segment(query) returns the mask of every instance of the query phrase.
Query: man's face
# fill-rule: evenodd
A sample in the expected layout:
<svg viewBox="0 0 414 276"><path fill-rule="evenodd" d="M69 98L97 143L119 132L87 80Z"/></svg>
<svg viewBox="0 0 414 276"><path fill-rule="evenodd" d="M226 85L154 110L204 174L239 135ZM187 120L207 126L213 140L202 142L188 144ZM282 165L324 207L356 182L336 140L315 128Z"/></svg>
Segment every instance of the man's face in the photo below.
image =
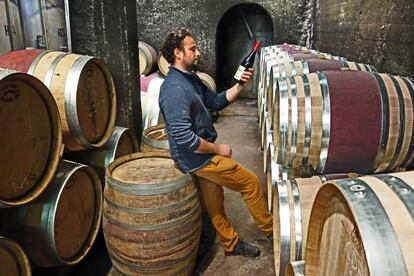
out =
<svg viewBox="0 0 414 276"><path fill-rule="evenodd" d="M190 36L186 36L183 41L183 45L184 51L180 51L180 58L178 61L189 71L194 70L197 65L198 65L198 61L200 56L200 52L198 51L196 43L194 39Z"/></svg>

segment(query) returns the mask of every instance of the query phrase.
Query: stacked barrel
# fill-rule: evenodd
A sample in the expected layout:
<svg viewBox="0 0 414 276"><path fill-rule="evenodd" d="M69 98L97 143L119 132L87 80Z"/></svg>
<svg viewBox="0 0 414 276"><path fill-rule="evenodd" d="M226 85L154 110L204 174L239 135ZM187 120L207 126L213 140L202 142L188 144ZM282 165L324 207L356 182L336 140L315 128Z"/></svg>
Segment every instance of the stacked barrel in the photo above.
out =
<svg viewBox="0 0 414 276"><path fill-rule="evenodd" d="M103 200L102 183L103 173L95 170L99 166L107 166L115 157L138 151L138 145L132 132L114 126L116 113L115 90L112 77L105 63L98 58L70 53L34 49L10 52L0 56L0 73L0 117L2 121L2 134L0 140L0 226L1 246L0 252L2 263L0 271L2 275L27 275L25 271L30 271L30 267L47 267L78 264L89 252L97 236L101 223ZM83 159L81 164L67 160L71 155L82 154L89 156L96 151L105 151L101 159L97 157ZM97 164L102 158L106 161L105 165ZM123 133L130 133L125 139ZM65 159L61 158L65 151Z"/></svg>
<svg viewBox="0 0 414 276"><path fill-rule="evenodd" d="M259 125L264 156L264 170L267 175L267 195L269 206L274 218L274 235L275 269L277 275L300 275L304 273L310 275L372 274L376 271L387 271L386 274L411 275L414 271L411 263L413 242L407 242L407 236L414 237L414 196L412 192L414 172L378 175L356 178L360 175L406 171L413 166L414 152L414 82L408 78L379 73L370 65L352 62L345 59L294 45L283 44L261 48L258 90ZM397 252L394 258L386 258L385 247ZM398 221L401 215L409 225L402 231ZM387 237L389 243L372 242L380 240L381 232ZM342 253L346 248L346 258ZM382 259L375 256L383 254Z"/></svg>

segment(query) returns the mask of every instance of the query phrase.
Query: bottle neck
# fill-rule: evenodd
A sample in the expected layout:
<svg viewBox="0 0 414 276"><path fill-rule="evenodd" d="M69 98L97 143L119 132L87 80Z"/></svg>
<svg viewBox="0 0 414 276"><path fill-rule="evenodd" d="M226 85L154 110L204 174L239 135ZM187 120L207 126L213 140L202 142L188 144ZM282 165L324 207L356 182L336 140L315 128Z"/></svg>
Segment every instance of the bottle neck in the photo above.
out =
<svg viewBox="0 0 414 276"><path fill-rule="evenodd" d="M255 54L257 51L261 43L260 41L256 41L252 49L248 55L247 54L247 58L249 58L254 55L255 55Z"/></svg>
<svg viewBox="0 0 414 276"><path fill-rule="evenodd" d="M261 41L256 40L254 45L252 51L257 51L261 44Z"/></svg>

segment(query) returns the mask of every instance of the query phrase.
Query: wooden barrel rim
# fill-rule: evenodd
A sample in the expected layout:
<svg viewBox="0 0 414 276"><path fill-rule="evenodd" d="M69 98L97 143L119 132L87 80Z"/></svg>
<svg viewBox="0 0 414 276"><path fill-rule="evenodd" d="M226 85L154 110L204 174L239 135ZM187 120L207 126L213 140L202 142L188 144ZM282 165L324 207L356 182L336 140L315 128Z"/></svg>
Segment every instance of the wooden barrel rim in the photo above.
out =
<svg viewBox="0 0 414 276"><path fill-rule="evenodd" d="M276 163L274 159L274 145L273 143L269 143L267 150L268 151L266 163L267 170L266 168L267 188L267 198L268 208L269 212L272 212L273 208L273 190L278 180L278 176L277 173L279 172L279 168Z"/></svg>
<svg viewBox="0 0 414 276"><path fill-rule="evenodd" d="M33 75L36 68L39 62L43 57L52 52L54 52L54 50L45 50L36 56L33 60L27 72L28 74Z"/></svg>
<svg viewBox="0 0 414 276"><path fill-rule="evenodd" d="M270 79L266 85L267 85L266 89L267 91L269 100L267 100L267 104L269 105L268 109L270 117L270 129L273 130L274 126L273 127L274 117L274 112L276 92L279 88L279 84L278 80L280 79L280 65L278 64L273 64L270 69Z"/></svg>
<svg viewBox="0 0 414 276"><path fill-rule="evenodd" d="M269 161L269 158L274 158L270 156L268 155L273 153L269 151L270 145L271 143L273 148L273 132L274 131L270 130L270 119L268 118L265 122L265 129L264 138L263 149L264 173L268 172L267 171L267 165Z"/></svg>
<svg viewBox="0 0 414 276"><path fill-rule="evenodd" d="M170 65L167 60L163 57L162 53L159 53L157 60L158 67L160 72L163 76L167 76L167 75L169 71L169 67Z"/></svg>
<svg viewBox="0 0 414 276"><path fill-rule="evenodd" d="M153 195L157 194L164 193L176 190L186 186L192 183L192 178L190 174L185 174L173 180L160 183L148 183L148 185L130 185L135 183L121 181L117 180L112 177L112 172L119 166L127 162L132 161L137 159L148 158L158 158L171 159L169 153L159 152L141 152L137 153L134 153L117 159L108 166L105 173L106 179L106 183L110 186L115 190L122 192L128 193L132 195Z"/></svg>
<svg viewBox="0 0 414 276"><path fill-rule="evenodd" d="M129 140L131 140L134 151L138 151L139 148L138 143L131 129L117 126L116 125L110 139L108 140L107 145L108 150L105 156L105 167L109 165L115 158L120 138L125 134L132 138Z"/></svg>
<svg viewBox="0 0 414 276"><path fill-rule="evenodd" d="M272 193L277 193L277 195L273 194L273 221L274 225L278 225L280 227L273 227L273 242L274 254L279 253L279 259L274 259L275 271L278 274L283 274L284 269L290 261L291 244L290 240L291 230L289 208L289 200L288 189L287 184L285 180L276 181L276 185ZM279 212L275 211L279 209Z"/></svg>
<svg viewBox="0 0 414 276"><path fill-rule="evenodd" d="M400 110L399 114L400 124L398 131L398 135L396 147L394 151L394 155L391 159L388 165L385 170L385 171L389 171L397 166L396 162L401 152L403 146L403 142L405 131L405 120L406 122L405 113L405 108L404 97L403 92L398 82L394 76L390 75L388 77L390 78L395 88L397 93Z"/></svg>
<svg viewBox="0 0 414 276"><path fill-rule="evenodd" d="M366 253L366 261L371 275L381 275L388 272L397 275L408 275L404 261L398 242L396 235L387 214L378 197L373 190L364 180L358 179L352 179L350 180L338 180L326 183L319 191L315 199L311 214L312 225L309 226L308 244L308 248L313 248L314 252L319 252L319 243L320 239L319 234L322 226L321 219L317 217L317 213L327 206L327 202L323 202L318 198L328 195L329 197L336 194L346 203L352 218L358 226L356 230L361 238L364 242L362 245ZM317 272L314 266L317 256L307 250L306 253L306 269L307 273ZM382 254L387 251L389 254Z"/></svg>
<svg viewBox="0 0 414 276"><path fill-rule="evenodd" d="M276 151L277 149L277 156L275 156L277 163L285 164L287 148L288 126L288 120L289 116L288 115L289 111L288 94L288 80L284 79L279 79L277 83L278 90L274 90L278 92L275 98L274 104L278 103L278 114L279 116L277 122L279 123L277 127L278 127L278 132L274 134L279 136L277 140L278 141ZM276 103L276 98L278 99Z"/></svg>
<svg viewBox="0 0 414 276"><path fill-rule="evenodd" d="M142 137L142 144L148 146L152 148L167 150L169 150L169 144L168 140L156 140L149 137L148 138L148 134L155 130L162 129L160 128L165 128L165 124L159 124L148 128L144 130Z"/></svg>
<svg viewBox="0 0 414 276"><path fill-rule="evenodd" d="M65 163L61 165L64 166L64 171L61 178L55 178L52 182L51 189L49 190L50 194L54 194L57 196L49 196L46 200L49 211L47 216L42 216L41 221L42 228L45 229L46 234L45 241L45 250L48 256L55 264L66 265L79 263L88 253L97 235L100 225L102 213L102 191L99 177L91 167L77 163L65 161ZM84 249L79 251L77 254L69 258L63 258L57 251L54 235L55 235L55 218L57 207L64 189L66 188L66 184L70 185L70 181L67 181L79 170L85 171L91 179L94 186L96 205L95 214L93 217L92 228L85 240L84 244L80 246Z"/></svg>
<svg viewBox="0 0 414 276"><path fill-rule="evenodd" d="M5 237L0 236L0 247L4 247L7 251L11 252L10 253L16 261L16 263L20 265L19 269L21 273L21 274L18 275L25 276L30 276L31 274L31 268L29 260L25 252L21 246L17 243L12 240Z"/></svg>
<svg viewBox="0 0 414 276"><path fill-rule="evenodd" d="M139 68L140 72L138 73L146 75L150 73L153 69L155 66L156 61L157 63L157 55L154 48L150 45L149 44L139 40L138 44L139 52L143 52L145 62L146 62L144 70L141 73L141 65Z"/></svg>
<svg viewBox="0 0 414 276"><path fill-rule="evenodd" d="M293 261L295 262L290 262L286 268L285 276L304 276L305 261Z"/></svg>
<svg viewBox="0 0 414 276"><path fill-rule="evenodd" d="M300 260L304 258L306 240L307 236L308 216L311 210L310 205L313 201L316 191L323 183L322 177L317 176L309 178L295 178L276 181L276 185L273 188L273 206L274 236L274 247L275 271L279 270L279 274L283 274L289 262Z"/></svg>
<svg viewBox="0 0 414 276"><path fill-rule="evenodd" d="M54 128L52 127L51 147L48 159L48 165L44 172L40 177L41 183L17 201L0 199L0 206L15 206L25 204L31 201L41 194L51 181L58 166L60 157L63 151L62 139L63 139L61 123L57 105L50 92L38 79L30 75L10 70L5 70L0 76L0 80L7 80L15 77L31 86L36 90L41 91L38 95L39 95L47 107L53 110L46 109L50 119L50 126L57 126ZM37 82L37 87L33 86L33 82Z"/></svg>
<svg viewBox="0 0 414 276"><path fill-rule="evenodd" d="M290 93L289 93L291 104L291 125L290 152L286 152L289 156L289 158L287 164L289 167L293 167L293 162L296 157L298 132L298 126L299 122L298 113L298 98L297 91L296 82L295 78L292 77L288 80L290 80Z"/></svg>
<svg viewBox="0 0 414 276"><path fill-rule="evenodd" d="M200 78L202 81L210 90L215 91L216 91L216 84L213 78L208 74L204 72L199 71L195 73L200 77Z"/></svg>
<svg viewBox="0 0 414 276"><path fill-rule="evenodd" d="M101 60L90 56L80 56L75 62L68 73L65 88L65 108L66 118L73 118L68 121L68 125L72 133L74 133L74 139L82 146L86 148L93 148L103 146L108 140L113 132L116 116L116 105L115 88L113 79L106 66ZM110 104L108 117L109 119L106 125L106 128L103 132L98 142L89 142L80 128L79 119L77 113L77 90L81 74L85 65L90 62L91 62L97 65L105 75L110 95L109 96Z"/></svg>
<svg viewBox="0 0 414 276"><path fill-rule="evenodd" d="M412 161L414 157L414 138L412 138L408 149L407 155L403 161L402 162L402 166L405 167L409 166ZM402 79L406 86L410 95L411 99L411 103L413 108L414 108L414 87L412 83L406 78L402 78ZM411 137L414 137L414 127L413 127L411 135Z"/></svg>

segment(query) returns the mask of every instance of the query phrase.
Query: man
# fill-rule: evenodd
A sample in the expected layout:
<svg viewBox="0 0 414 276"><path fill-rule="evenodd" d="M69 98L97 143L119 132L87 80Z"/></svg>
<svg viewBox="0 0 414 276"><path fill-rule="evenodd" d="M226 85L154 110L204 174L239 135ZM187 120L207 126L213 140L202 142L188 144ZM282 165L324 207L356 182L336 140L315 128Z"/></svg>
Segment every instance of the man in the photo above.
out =
<svg viewBox="0 0 414 276"><path fill-rule="evenodd" d="M246 204L257 225L266 236L271 237L272 233L272 217L267 210L261 187L257 176L231 159L232 150L229 144L214 144L217 134L207 108L214 110L220 110L235 101L252 77L252 69L244 73L241 78L245 85L237 84L224 92L217 94L206 87L196 74L192 73L200 56L196 43L189 31L185 29L180 29L169 34L165 39L161 48L162 54L171 65L168 75L160 88L159 105L165 121L169 142L171 155L177 165L182 171L194 174L198 177L202 196L206 206L209 217L223 244L226 255L240 255L250 257L260 256L260 249L241 240L229 222L225 213L223 205L223 186L241 193Z"/></svg>

